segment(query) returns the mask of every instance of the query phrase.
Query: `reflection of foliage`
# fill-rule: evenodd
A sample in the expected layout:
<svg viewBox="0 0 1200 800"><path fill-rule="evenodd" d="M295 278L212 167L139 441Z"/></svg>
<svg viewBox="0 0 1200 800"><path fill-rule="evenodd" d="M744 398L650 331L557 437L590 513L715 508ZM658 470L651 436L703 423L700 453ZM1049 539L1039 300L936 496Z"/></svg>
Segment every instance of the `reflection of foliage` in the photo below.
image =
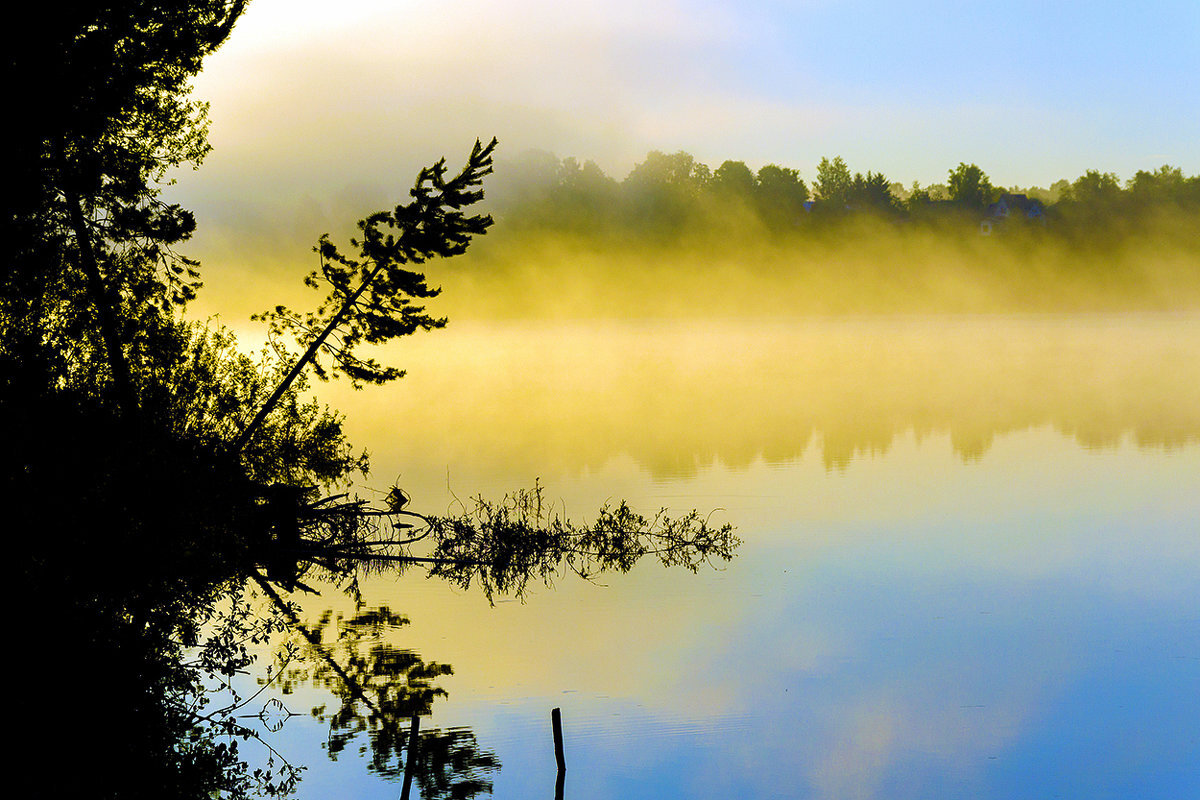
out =
<svg viewBox="0 0 1200 800"><path fill-rule="evenodd" d="M359 746L359 753L370 754L368 769L384 777L396 779L403 777L408 759L408 734L411 718L431 715L434 699L447 696L445 690L435 685L436 678L452 674L450 665L424 661L414 652L394 647L383 639L386 633L408 624L409 620L385 607L362 609L349 619L328 611L312 626L300 622L293 607L284 605L294 627L305 640L308 662L288 670L278 685L287 693L302 681L327 689L337 702L333 708L325 704L312 709L312 717L329 724L329 736L324 746L334 761L355 738L365 735L367 741ZM483 776L500 768L494 755L480 749L473 734L467 729L433 730L420 732L413 774L425 797L469 798L490 790L491 784Z"/></svg>
<svg viewBox="0 0 1200 800"><path fill-rule="evenodd" d="M373 769L388 775L403 773L401 756L408 722L412 715L430 715L434 698L446 696L445 690L434 685L436 678L453 673L451 666L432 662L426 663L411 651L398 649L380 640L384 628L406 625L409 621L384 608L335 621L336 638L327 644L310 677L312 682L329 690L340 704L332 713L323 706L313 710L313 717L330 723L331 734L327 746L331 756L336 757L351 739L364 732L369 734ZM330 622L328 612L313 631L319 634Z"/></svg>
<svg viewBox="0 0 1200 800"><path fill-rule="evenodd" d="M465 728L451 728L420 733L414 776L420 787L422 800L465 800L491 792L492 783L483 776L499 769L501 764L494 755L480 749L473 732Z"/></svg>
<svg viewBox="0 0 1200 800"><path fill-rule="evenodd" d="M22 769L37 780L39 791L49 796L223 798L238 800L262 795L279 796L291 793L300 771L269 749L265 766L250 769L240 747L258 736L238 721L236 713L254 699L237 697L220 704L213 689L253 663L252 648L279 632L282 619L254 608L234 583L213 581L206 571L146 570L141 581L114 565L114 552L87 560L83 553L101 553L101 547L71 546L63 536L23 544L24 568L18 576L17 595L38 600L38 612L19 624L19 639L41 659L35 679L42 691L18 693L13 715L23 722L17 753ZM69 733L70 770L60 769L64 754L55 745ZM82 523L92 518L58 504L63 517ZM123 550L124 559L142 564L136 555Z"/></svg>

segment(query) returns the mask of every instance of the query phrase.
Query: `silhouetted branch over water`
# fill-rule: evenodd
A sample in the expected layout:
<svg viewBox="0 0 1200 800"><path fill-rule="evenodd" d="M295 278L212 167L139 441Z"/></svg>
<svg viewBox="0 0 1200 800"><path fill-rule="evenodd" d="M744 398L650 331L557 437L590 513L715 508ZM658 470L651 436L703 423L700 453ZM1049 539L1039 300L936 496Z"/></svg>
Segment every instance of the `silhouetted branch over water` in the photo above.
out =
<svg viewBox="0 0 1200 800"><path fill-rule="evenodd" d="M424 275L402 268L404 264L421 264L434 257L449 257L464 253L473 235L484 234L493 221L486 215L467 216L462 209L479 201L484 194L476 188L492 170L492 154L498 142L493 138L486 147L477 140L464 169L448 181L445 177L445 159L421 171L411 192L414 201L388 212L378 212L359 222L362 238L350 240L360 251L360 261L343 256L325 234L316 249L321 257L322 273L313 272L305 282L314 289L322 280L332 288L319 310L303 317L281 306L256 318L269 321L273 342L289 332L307 349L234 442L234 450L241 450L302 371L311 364L319 377L327 380L327 373L316 356L324 350L333 360L332 371L346 374L357 387L363 382L382 384L402 377L404 372L355 355L355 347L361 343L380 344L396 337L445 326L446 320L428 315L423 307L412 304L411 299L432 298L441 290L428 288Z"/></svg>

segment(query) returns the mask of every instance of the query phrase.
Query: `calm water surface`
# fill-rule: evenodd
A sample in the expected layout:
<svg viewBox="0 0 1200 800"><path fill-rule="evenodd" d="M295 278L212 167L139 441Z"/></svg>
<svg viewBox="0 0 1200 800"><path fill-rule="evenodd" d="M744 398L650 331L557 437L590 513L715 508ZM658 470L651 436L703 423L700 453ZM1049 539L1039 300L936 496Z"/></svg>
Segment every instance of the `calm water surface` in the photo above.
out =
<svg viewBox="0 0 1200 800"><path fill-rule="evenodd" d="M728 567L691 576L648 563L594 585L569 577L524 599L496 603L419 578L375 580L367 595L412 618L394 642L456 669L428 725L469 727L504 766L493 776L497 798L553 797L555 771L548 712L564 709L568 798L1184 798L1200 796L1200 316L1146 316L829 319L753 322L462 324L406 344L394 356L411 374L394 387L331 398L347 411L352 437L374 452L371 485L383 489L398 480L421 510L435 512L478 492L492 497L539 481L575 518L589 518L606 499L627 499L640 510L696 508L737 525L744 544ZM301 797L395 798L400 787L371 777L357 758L330 763L319 748L325 731L297 717L277 737L282 750L309 767ZM318 692L287 699L300 712Z"/></svg>

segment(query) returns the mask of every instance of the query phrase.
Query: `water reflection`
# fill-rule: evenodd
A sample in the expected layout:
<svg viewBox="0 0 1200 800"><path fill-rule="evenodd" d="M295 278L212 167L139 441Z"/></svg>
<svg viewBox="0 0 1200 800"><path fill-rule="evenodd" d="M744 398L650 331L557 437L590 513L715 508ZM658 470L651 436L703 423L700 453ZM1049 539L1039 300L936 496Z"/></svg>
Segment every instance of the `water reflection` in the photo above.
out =
<svg viewBox="0 0 1200 800"><path fill-rule="evenodd" d="M431 716L434 701L448 694L438 683L453 672L451 665L422 659L415 651L395 645L395 633L409 624L409 619L382 606L358 609L348 617L328 609L314 625L293 619L292 629L299 633L305 656L273 680L263 680L272 689L291 696L300 684L321 688L330 698L311 709L311 717L329 731L321 746L334 761L356 743L368 771L385 779L402 780L406 786L415 782L421 798L452 798L466 800L492 791L490 776L501 768L495 755L481 747L470 728L422 729L419 720Z"/></svg>
<svg viewBox="0 0 1200 800"><path fill-rule="evenodd" d="M411 715L422 718L415 778L421 796L537 796L549 796L555 775L548 709L563 706L574 797L1013 797L1036 785L1065 796L1174 798L1200 791L1193 764L1200 716L1200 541L1199 319L1192 317L1143 318L821 321L800 324L467 329L413 352L410 378L381 399L366 393L346 404L358 439L374 443L377 474L415 476L433 484L469 463L508 489L545 474L553 493L631 497L642 508L665 496L695 508L727 507L747 542L728 568L696 575L635 567L594 583L567 579L518 603L489 604L478 584L374 574L359 585L369 613L352 603L308 626L309 669L287 676L288 707L317 714L285 723L275 746L311 768L299 796L395 797L406 764ZM52 597L38 652L61 653L61 635L84 642L89 679L136 720L155 715L180 676L170 668L179 643L163 641L163 653L135 653L138 619L96 600L119 587L121 554L100 571L91 549L54 564L40 548L39 571L25 593L66 574L83 595ZM94 751L150 767L163 742L140 738ZM339 781L303 743L308 735L362 774ZM75 659L45 670L54 686L76 686ZM144 602L146 621L161 597L184 597L176 582ZM73 726L84 737L105 738L105 721ZM312 579L304 569L280 569L294 587ZM58 726L51 720L34 729L49 738ZM104 499L88 496L78 520ZM71 700L46 704L64 714Z"/></svg>
<svg viewBox="0 0 1200 800"><path fill-rule="evenodd" d="M450 668L378 639L380 632L406 622L385 607L363 610L358 585L363 574L397 576L409 566L462 588L481 585L486 595L521 594L530 583L548 583L564 570L586 575L628 571L645 556L695 572L702 564L729 559L738 542L729 524L712 524L696 515L642 517L623 503L603 507L593 523L568 520L535 489L438 517L406 510L407 496L397 488L378 509L346 495L323 496L319 488L258 483L230 466L224 452L205 452L142 420L113 419L85 406L42 397L0 395L0 407L13 425L1 483L18 539L17 596L38 602L36 612L22 616L17 640L41 663L25 679L40 689L19 696L16 716L25 726L20 761L49 793L125 797L287 796L304 765L246 724L254 718L268 734L291 718L287 708L239 690L234 677L256 668L256 648L289 630L299 633L305 652L289 648L265 685L288 694L303 678L333 695L312 713L327 726L326 752L336 757L361 735L375 775L415 777L425 796L471 797L487 791L498 762L461 725L428 729L404 745L403 723L429 715ZM326 592L347 591L356 610L344 619L307 626L290 598L309 589L322 576ZM261 746L270 757L252 770L242 752ZM75 690L83 684L106 701L96 710ZM81 769L60 774L51 765L67 757Z"/></svg>
<svg viewBox="0 0 1200 800"><path fill-rule="evenodd" d="M1200 448L1146 449L1130 441L1095 453L1050 430L1003 437L981 461L964 464L947 452L948 439L899 439L887 455L829 473L815 451L794 464L734 471L717 468L663 484L699 506L756 485L761 494L732 510L747 542L727 569L685 581L644 569L606 581L607 589L575 582L482 612L480 598L426 586L373 584L377 596L402 596L414 617L410 646L433 648L459 666L441 724L467 719L506 767L496 778L496 797L539 796L554 773L545 720L547 707L564 707L573 797L1018 797L1045 785L1047 796L1175 798L1198 790L1194 759L1200 715L1200 540ZM606 486L611 471L578 482Z"/></svg>
<svg viewBox="0 0 1200 800"><path fill-rule="evenodd" d="M629 455L655 479L692 477L715 462L739 470L759 460L786 465L816 447L826 468L843 468L858 456L887 453L900 435L949 435L954 451L965 460L979 459L1000 435L1048 425L1088 448L1113 447L1128 436L1140 447L1171 448L1200 440L1200 317L1184 315L1098 316L1086 317L945 317L814 319L769 322L743 321L476 325L457 323L437 338L408 342L398 355L410 372L401 384L382 393L338 396L358 439L374 442L375 474L444 474L447 466L531 476L593 472L618 455ZM401 438L395 420L406 421Z"/></svg>
<svg viewBox="0 0 1200 800"><path fill-rule="evenodd" d="M374 597L403 596L414 617L409 646L432 649L461 667L437 724L469 723L506 766L496 777L495 796L542 796L554 774L545 716L551 706L565 709L573 797L1015 797L1044 786L1046 796L1175 798L1200 791L1194 764L1200 714L1200 542L1200 319L1193 316L936 319L458 327L405 353L410 376L387 397L350 399L375 447L376 475L428 476L422 495L454 487L542 475L553 494L574 505L614 493L644 502L727 508L747 543L726 570L689 579L637 570L605 580L606 589L575 582L481 613L481 596L430 586L370 584ZM389 440L395 418L415 423Z"/></svg>

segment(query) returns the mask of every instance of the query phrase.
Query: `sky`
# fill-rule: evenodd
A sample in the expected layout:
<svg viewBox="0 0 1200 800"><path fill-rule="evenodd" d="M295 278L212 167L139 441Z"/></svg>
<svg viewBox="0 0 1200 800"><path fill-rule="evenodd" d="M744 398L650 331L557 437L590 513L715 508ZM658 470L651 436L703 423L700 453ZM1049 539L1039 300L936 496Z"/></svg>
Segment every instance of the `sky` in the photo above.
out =
<svg viewBox="0 0 1200 800"><path fill-rule="evenodd" d="M1200 14L1196 0L1100 1L852 0L748 1L542 0L421 2L254 0L224 49L211 58L197 84L199 95L213 102L213 145L271 172L338 171L360 180L385 168L468 147L474 138L497 136L510 156L531 147L595 161L619 179L650 150L685 150L714 167L727 158L792 166L811 176L821 156L843 155L852 168L880 170L899 181L939 182L958 161L977 162L1000 184L1044 184L1094 167L1126 176L1167 162L1200 173Z"/></svg>
<svg viewBox="0 0 1200 800"><path fill-rule="evenodd" d="M496 182L504 179L505 165L532 149L594 161L619 180L651 150L686 151L714 168L726 159L796 168L810 182L822 157L843 156L852 171L878 171L906 185L942 182L958 162L977 163L998 186L1045 186L1091 169L1114 172L1122 179L1166 163L1200 174L1200 13L1197 0L1149 0L1137 4L1107 0L907 0L802 0L795 2L692 0L541 0L412 2L408 0L253 0L227 43L209 59L195 83L196 97L210 102L212 152L198 173L182 173L170 196L198 213L198 255L209 265L229 257L252 229L261 250L264 232L303 255L319 233L401 199L420 167L446 155L452 167L462 164L475 138L499 138Z"/></svg>

